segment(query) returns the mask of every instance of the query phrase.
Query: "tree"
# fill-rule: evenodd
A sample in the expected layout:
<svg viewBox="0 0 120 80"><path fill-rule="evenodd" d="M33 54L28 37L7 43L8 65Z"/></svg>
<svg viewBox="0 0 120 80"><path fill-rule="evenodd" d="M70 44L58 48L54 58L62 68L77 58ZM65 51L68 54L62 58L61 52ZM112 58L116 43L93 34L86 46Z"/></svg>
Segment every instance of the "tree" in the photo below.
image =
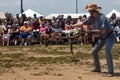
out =
<svg viewBox="0 0 120 80"><path fill-rule="evenodd" d="M6 18L9 17L9 18L13 18L13 15L11 13L7 12L5 14Z"/></svg>

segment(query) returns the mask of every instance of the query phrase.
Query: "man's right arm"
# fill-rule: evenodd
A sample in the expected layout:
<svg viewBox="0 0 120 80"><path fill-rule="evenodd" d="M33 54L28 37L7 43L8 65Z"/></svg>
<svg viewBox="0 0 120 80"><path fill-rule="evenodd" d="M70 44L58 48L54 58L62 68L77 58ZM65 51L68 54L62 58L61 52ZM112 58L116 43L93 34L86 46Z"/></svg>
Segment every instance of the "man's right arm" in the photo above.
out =
<svg viewBox="0 0 120 80"><path fill-rule="evenodd" d="M73 28L78 27L82 27L83 26L83 22L81 22L76 24L70 25L66 25L65 27Z"/></svg>

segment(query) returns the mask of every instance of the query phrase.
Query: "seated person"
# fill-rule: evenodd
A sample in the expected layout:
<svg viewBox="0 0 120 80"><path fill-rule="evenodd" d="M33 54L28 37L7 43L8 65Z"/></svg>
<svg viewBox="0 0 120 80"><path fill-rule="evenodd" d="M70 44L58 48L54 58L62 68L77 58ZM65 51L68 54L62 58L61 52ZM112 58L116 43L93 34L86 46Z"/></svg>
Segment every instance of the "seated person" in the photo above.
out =
<svg viewBox="0 0 120 80"><path fill-rule="evenodd" d="M53 34L54 38L61 40L62 38L62 33L61 35L62 28L60 28L58 23L56 23L53 29L51 30L53 30Z"/></svg>
<svg viewBox="0 0 120 80"><path fill-rule="evenodd" d="M52 35L52 29L50 24L48 24L48 27L45 31L45 39L51 39Z"/></svg>
<svg viewBox="0 0 120 80"><path fill-rule="evenodd" d="M42 23L40 27L40 44L43 43L44 43L44 39L46 34L45 35L46 29L49 27L44 24L46 23Z"/></svg>
<svg viewBox="0 0 120 80"><path fill-rule="evenodd" d="M23 45L27 45L31 38L31 27L29 26L28 25L27 21L24 21L24 25L20 27L20 35L19 36L20 40L25 39L26 39L25 44ZM24 43L19 44L22 45Z"/></svg>
<svg viewBox="0 0 120 80"><path fill-rule="evenodd" d="M10 35L8 31L9 30L5 30L2 36L2 45L4 46L6 42L8 47L9 46L10 40Z"/></svg>
<svg viewBox="0 0 120 80"><path fill-rule="evenodd" d="M14 43L14 45L17 45L17 43L19 39L19 33L20 35L19 27L18 23L14 22L10 30L10 35L11 33L10 37L10 41L11 39Z"/></svg>
<svg viewBox="0 0 120 80"><path fill-rule="evenodd" d="M39 40L40 36L39 30L40 28L40 24L38 19L37 19L33 21L32 24L32 36L34 40L35 41Z"/></svg>

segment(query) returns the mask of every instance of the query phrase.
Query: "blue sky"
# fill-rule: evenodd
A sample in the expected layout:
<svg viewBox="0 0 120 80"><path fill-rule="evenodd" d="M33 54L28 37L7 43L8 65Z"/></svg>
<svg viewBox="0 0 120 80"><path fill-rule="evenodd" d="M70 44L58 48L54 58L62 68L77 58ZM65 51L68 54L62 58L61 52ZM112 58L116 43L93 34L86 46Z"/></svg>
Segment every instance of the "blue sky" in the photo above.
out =
<svg viewBox="0 0 120 80"><path fill-rule="evenodd" d="M23 0L24 5L23 3L23 5L24 11L28 9L31 9L41 14L46 16L47 15L53 13L76 13L76 0ZM101 12L105 14L109 13L113 8L119 11L120 11L120 0L78 0L78 13L88 12L84 10L86 9L84 9L86 5L90 2L95 2L99 5L97 6L100 6L102 7L102 11ZM0 0L0 12L9 12L15 15L16 13L20 13L20 1L22 0Z"/></svg>

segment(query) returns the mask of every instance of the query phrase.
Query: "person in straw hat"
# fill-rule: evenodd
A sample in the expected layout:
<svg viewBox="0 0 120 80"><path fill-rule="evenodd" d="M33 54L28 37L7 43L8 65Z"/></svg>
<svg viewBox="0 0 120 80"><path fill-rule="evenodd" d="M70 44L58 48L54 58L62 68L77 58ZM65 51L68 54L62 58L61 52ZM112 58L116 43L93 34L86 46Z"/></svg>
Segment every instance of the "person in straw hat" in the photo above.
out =
<svg viewBox="0 0 120 80"><path fill-rule="evenodd" d="M107 19L104 14L103 14L99 12L102 8L96 5L98 4L94 3L89 3L85 8L90 14L89 18L88 18L82 22L75 24L67 26L68 27L74 28L75 27L80 27L84 24L85 25L91 25L94 32L95 31L100 34L96 36L97 41L92 48L92 51L91 52L93 56L94 62L94 70L93 68L92 72L101 72L101 70L99 58L98 54L99 52L106 43L105 49L106 57L106 58L108 70L108 72L107 76L113 76L114 71L113 66L113 61L111 52L113 45L115 41L115 35Z"/></svg>

